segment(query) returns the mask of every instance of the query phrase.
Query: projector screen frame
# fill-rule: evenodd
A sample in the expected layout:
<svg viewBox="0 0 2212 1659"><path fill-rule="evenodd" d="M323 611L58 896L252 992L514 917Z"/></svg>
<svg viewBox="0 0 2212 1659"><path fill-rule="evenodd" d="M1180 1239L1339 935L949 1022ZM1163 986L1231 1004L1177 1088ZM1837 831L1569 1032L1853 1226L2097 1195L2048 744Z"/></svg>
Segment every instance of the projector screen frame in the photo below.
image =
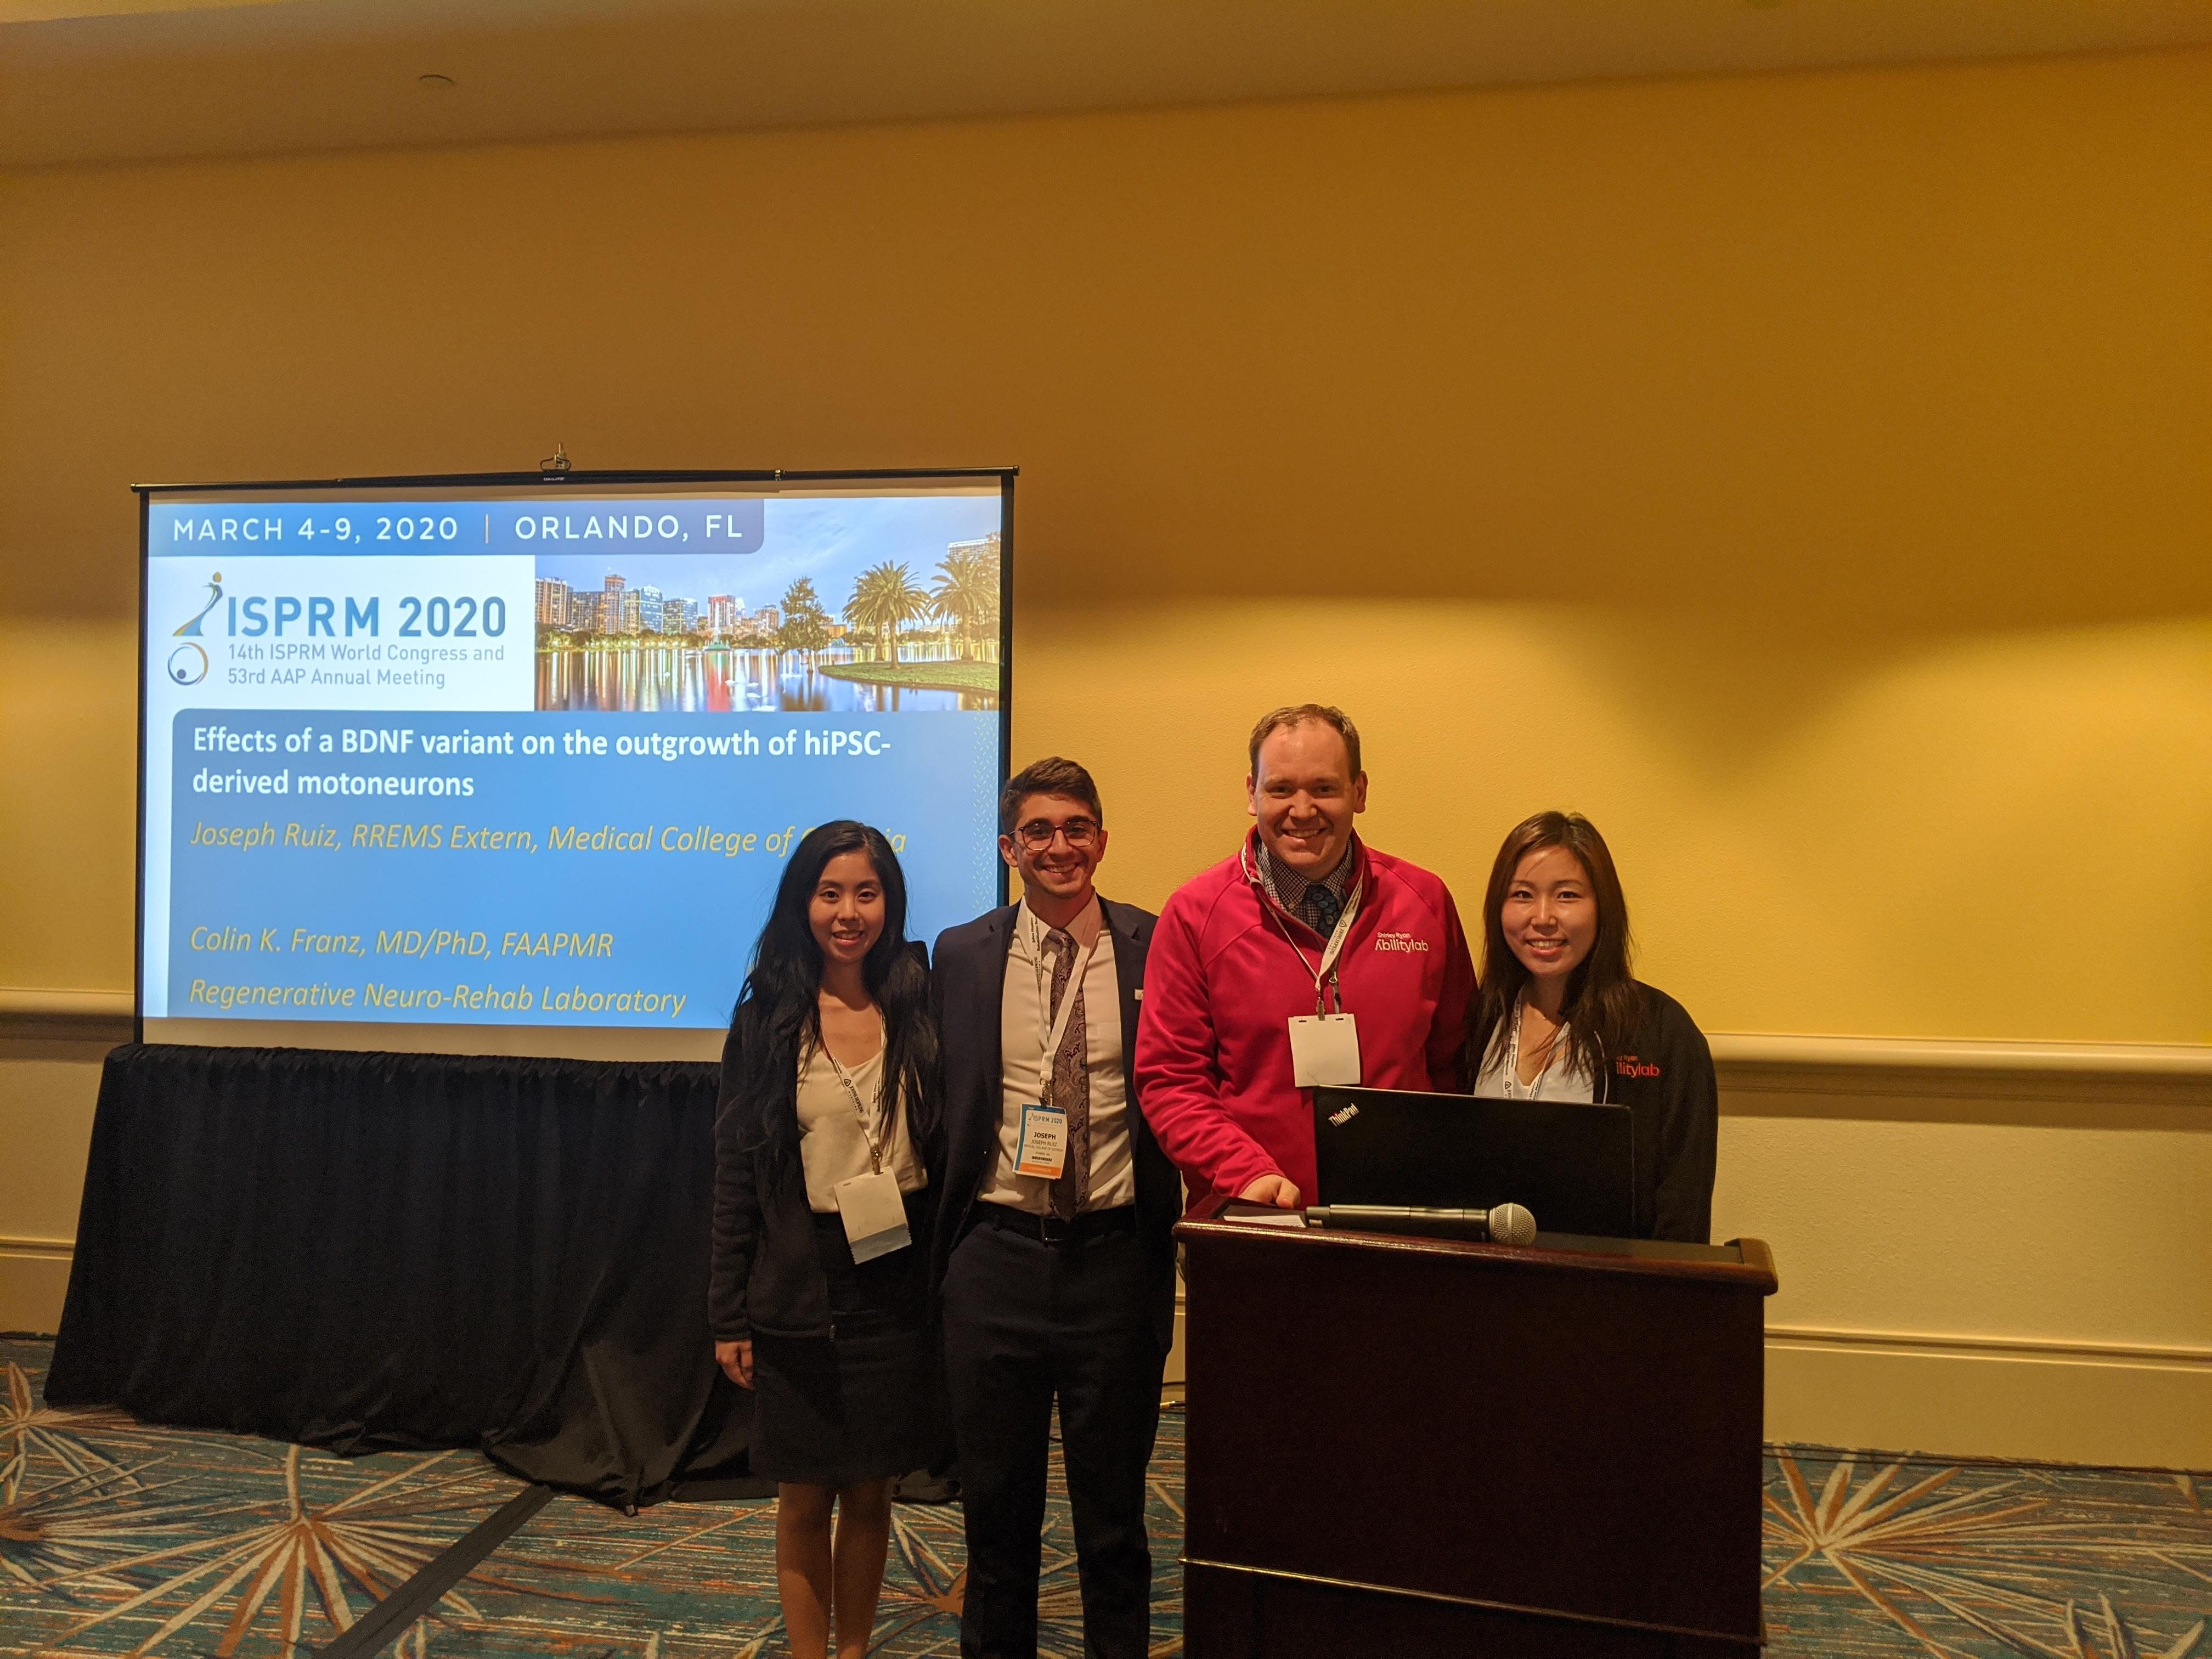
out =
<svg viewBox="0 0 2212 1659"><path fill-rule="evenodd" d="M843 483L997 482L1000 500L998 771L1001 781L1012 774L1012 613L1016 465L971 467L812 469L563 469L133 484L138 508L138 608L132 1041L144 1042L149 706L150 614L151 510L155 496L210 496L240 492L426 489L453 490L731 486L773 494L787 486L802 489ZM996 901L1000 907L1010 901L1009 872L1001 859L995 866ZM457 1030L496 1031L499 1028L457 1027Z"/></svg>

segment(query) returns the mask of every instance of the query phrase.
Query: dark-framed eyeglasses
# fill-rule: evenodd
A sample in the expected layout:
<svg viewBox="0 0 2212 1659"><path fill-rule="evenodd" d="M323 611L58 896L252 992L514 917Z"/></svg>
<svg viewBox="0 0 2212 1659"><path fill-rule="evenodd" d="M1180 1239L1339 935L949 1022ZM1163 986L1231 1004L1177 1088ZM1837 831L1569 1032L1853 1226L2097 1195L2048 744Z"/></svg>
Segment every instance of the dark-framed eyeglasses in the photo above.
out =
<svg viewBox="0 0 2212 1659"><path fill-rule="evenodd" d="M1042 820L1033 820L1018 826L1015 833L1023 846L1033 853L1041 853L1049 848L1056 836L1063 836L1071 849L1084 850L1094 844L1099 832L1099 825L1090 818L1078 817L1056 824Z"/></svg>

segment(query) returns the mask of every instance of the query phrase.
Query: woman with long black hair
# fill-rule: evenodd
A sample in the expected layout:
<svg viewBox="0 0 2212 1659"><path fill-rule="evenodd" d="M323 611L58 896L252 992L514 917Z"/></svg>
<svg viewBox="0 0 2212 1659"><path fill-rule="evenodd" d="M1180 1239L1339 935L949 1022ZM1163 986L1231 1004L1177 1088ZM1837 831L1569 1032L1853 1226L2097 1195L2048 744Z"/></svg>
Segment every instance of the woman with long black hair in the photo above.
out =
<svg viewBox="0 0 2212 1659"><path fill-rule="evenodd" d="M885 837L870 826L843 819L810 830L789 858L726 1042L718 1117L709 1310L718 1364L756 1401L750 1468L778 1480L776 1576L787 1637L798 1659L823 1659L834 1620L840 1656L866 1653L886 1556L891 1479L928 1464L938 1448L935 1375L924 1316L936 1146L938 1047L921 951L904 939L907 899L902 872Z"/></svg>
<svg viewBox="0 0 2212 1659"><path fill-rule="evenodd" d="M1628 909L1609 850L1595 826L1580 815L1547 811L1529 817L1508 834L1494 863L1484 904L1484 952L1470 1012L1467 1071L1477 1096L1625 1104L1632 1111L1635 1169L1634 1224L1639 1237L1707 1243L1716 1164L1717 1085L1708 1043L1689 1015L1672 997L1632 977Z"/></svg>

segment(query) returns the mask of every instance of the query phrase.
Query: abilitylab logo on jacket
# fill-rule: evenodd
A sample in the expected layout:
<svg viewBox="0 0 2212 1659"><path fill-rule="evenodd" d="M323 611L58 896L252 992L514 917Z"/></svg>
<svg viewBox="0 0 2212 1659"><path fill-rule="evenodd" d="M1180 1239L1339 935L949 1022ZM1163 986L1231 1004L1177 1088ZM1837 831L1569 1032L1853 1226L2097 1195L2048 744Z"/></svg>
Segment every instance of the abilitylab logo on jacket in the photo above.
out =
<svg viewBox="0 0 2212 1659"><path fill-rule="evenodd" d="M1316 1012L1315 974L1328 941L1273 903L1257 880L1255 831L1239 854L1202 872L1171 895L1158 921L1148 957L1134 1072L1142 1113L1164 1148L1184 1173L1194 1206L1215 1193L1233 1197L1261 1176L1280 1173L1298 1187L1304 1202L1315 1201L1316 1160L1309 1093L1294 1085L1288 1020ZM1343 1010L1357 1017L1362 1085L1370 1087L1443 1091L1461 1089L1467 1010L1475 974L1452 896L1438 876L1353 842L1361 900L1334 970Z"/></svg>

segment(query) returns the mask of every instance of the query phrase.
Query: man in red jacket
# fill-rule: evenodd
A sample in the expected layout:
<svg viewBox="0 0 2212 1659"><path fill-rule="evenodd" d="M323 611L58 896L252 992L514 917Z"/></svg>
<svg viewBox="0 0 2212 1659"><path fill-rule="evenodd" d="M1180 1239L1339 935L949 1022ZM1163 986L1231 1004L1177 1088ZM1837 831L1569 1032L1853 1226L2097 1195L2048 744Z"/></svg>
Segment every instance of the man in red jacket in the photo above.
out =
<svg viewBox="0 0 2212 1659"><path fill-rule="evenodd" d="M1194 1206L1215 1194L1293 1209L1312 1200L1316 1182L1310 1087L1331 1084L1443 1091L1458 1090L1474 965L1451 895L1437 876L1364 847L1352 830L1368 791L1355 726L1339 709L1310 703L1273 710L1255 726L1249 743L1249 809L1257 823L1237 854L1191 879L1170 897L1152 934L1136 1048L1135 1079L1146 1121L1186 1179Z"/></svg>

